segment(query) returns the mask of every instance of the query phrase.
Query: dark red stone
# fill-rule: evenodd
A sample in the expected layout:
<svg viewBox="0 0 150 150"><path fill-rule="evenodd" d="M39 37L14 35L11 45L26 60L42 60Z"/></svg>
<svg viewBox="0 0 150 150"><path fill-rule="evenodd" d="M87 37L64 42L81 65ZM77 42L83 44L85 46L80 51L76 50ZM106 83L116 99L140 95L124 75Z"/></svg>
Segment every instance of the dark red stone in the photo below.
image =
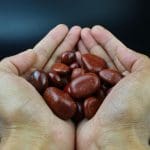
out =
<svg viewBox="0 0 150 150"><path fill-rule="evenodd" d="M43 71L40 70L36 70L33 72L32 73L28 80L37 90L38 92L42 94L48 86L49 84L48 79L48 75Z"/></svg>
<svg viewBox="0 0 150 150"><path fill-rule="evenodd" d="M73 116L76 112L77 107L75 102L74 101L69 95L69 94L64 92L57 88L53 87L48 87L50 88L47 88L44 94L44 98L48 105L55 114L62 119L67 120L73 117Z"/></svg>
<svg viewBox="0 0 150 150"><path fill-rule="evenodd" d="M70 85L70 89L71 93L70 93L73 98L82 99L80 98L85 98L92 95L94 93L100 88L100 81L97 75L93 73L87 73L83 75L78 77L71 81Z"/></svg>
<svg viewBox="0 0 150 150"><path fill-rule="evenodd" d="M84 102L84 110L85 118L90 119L94 116L100 106L101 102L102 101L100 101L96 98L94 97L91 97L87 98Z"/></svg>
<svg viewBox="0 0 150 150"><path fill-rule="evenodd" d="M104 61L105 60L95 55L89 54L85 54L83 55L82 56L82 60L87 70L94 73L97 73L103 69L107 67L106 62Z"/></svg>

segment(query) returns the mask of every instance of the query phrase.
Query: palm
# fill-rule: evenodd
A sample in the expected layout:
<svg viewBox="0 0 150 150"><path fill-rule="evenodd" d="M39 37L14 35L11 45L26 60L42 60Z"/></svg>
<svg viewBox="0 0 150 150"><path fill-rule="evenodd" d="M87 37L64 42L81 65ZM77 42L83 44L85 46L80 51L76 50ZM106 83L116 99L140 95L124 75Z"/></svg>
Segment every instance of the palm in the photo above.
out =
<svg viewBox="0 0 150 150"><path fill-rule="evenodd" d="M108 42L101 40L106 40L106 36L111 35L111 34L104 30L99 33L93 30L93 35L97 41L91 40L93 44L89 45L86 41L84 34L87 34L86 28L82 35L83 42L86 46L85 48L87 51L92 48L91 52L102 56L108 63L111 68L115 68L119 70L121 74L126 74L125 78L116 85L111 92L106 98L94 118L89 121L85 121L79 126L77 134L78 144L78 150L87 149L91 150L102 149L130 149L149 149L148 141L149 139L150 123L150 119L149 115L150 111L150 105L149 101L150 97L149 89L150 81L150 70L149 68L150 64L150 60L144 56L141 55L134 52L129 51L118 41L114 37ZM100 48L99 53L97 50L96 42L99 42L104 47L108 54L108 55ZM118 48L119 47L118 51L114 52L114 47ZM86 38L93 38L86 35ZM86 145L81 143L88 143ZM107 58L111 56L111 59Z"/></svg>
<svg viewBox="0 0 150 150"><path fill-rule="evenodd" d="M3 87L0 92L1 98L2 96L0 107L0 116L4 121L2 125L4 128L8 128L9 129L5 132L11 133L13 129L14 130L15 130L13 134L11 134L12 139L16 137L18 133L19 135L20 130L28 130L30 136L31 133L35 133L42 138L44 138L48 137L46 141L44 147L47 143L47 146L50 145L54 147L55 147L55 149L59 148L66 149L65 145L63 145L63 142L58 145L56 145L57 141L56 141L61 131L61 135L65 142L69 141L66 139L72 139L72 141L74 137L73 134L74 128L72 124L68 122L65 122L59 119L54 115L53 115L51 111L45 103L43 99L31 85L24 79L23 78L12 75L5 73L7 74L3 74L4 77L0 80L0 83ZM72 148L72 142L71 142L67 144L70 145L68 148ZM50 132L54 132L56 133L50 136L48 136L52 133ZM45 149L48 149L48 147L45 147Z"/></svg>
<svg viewBox="0 0 150 150"><path fill-rule="evenodd" d="M39 44L35 46L34 51L20 55L13 56L1 62L0 67L0 82L1 86L0 95L1 98L0 103L0 118L3 120L1 126L7 130L1 129L6 132L1 134L7 135L8 140L10 144L8 147L8 144L1 146L1 149L9 149L12 145L12 141L15 141L17 136L24 133L27 134L28 138L31 136L31 142L29 143L35 144L34 149L39 149L35 147L39 145L41 149L59 149L70 150L74 148L74 128L73 124L69 121L64 121L55 116L46 104L43 99L33 86L29 83L23 78L29 75L31 71L35 68L39 69L43 69L47 71L55 60L57 56L61 52L66 49L73 49L73 48L77 41L81 30L77 27L75 27L67 34L68 30L65 26L60 25L55 29L48 34ZM45 143L40 145L41 139L44 139ZM68 46L68 42L73 44ZM51 56L51 55L55 49L55 53ZM68 39L67 35L70 34ZM19 149L18 147L14 149ZM21 137L19 140L21 141ZM54 38L55 36L55 42ZM71 42L68 41L71 40ZM20 73L20 75L17 74Z"/></svg>

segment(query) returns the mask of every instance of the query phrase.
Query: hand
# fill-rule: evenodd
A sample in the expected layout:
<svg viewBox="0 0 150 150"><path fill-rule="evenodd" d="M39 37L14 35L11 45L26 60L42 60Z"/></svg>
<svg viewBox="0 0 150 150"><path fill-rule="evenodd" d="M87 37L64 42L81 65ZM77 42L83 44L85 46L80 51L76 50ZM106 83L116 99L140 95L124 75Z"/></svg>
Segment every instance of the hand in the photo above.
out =
<svg viewBox="0 0 150 150"><path fill-rule="evenodd" d="M150 116L149 118L150 110L150 59L146 56L129 49L118 40L107 30L100 26L96 26L91 29L86 28L81 31L81 35L82 39L78 45L79 49L83 54L88 52L93 53L102 57L105 59L109 67L116 69L126 77L117 84L106 98L96 114L91 120L87 121L83 121L79 126L77 130L77 149L80 150L144 150L149 149L150 127Z"/></svg>
<svg viewBox="0 0 150 150"><path fill-rule="evenodd" d="M40 95L31 84L26 81L23 77L28 76L34 68L39 69L43 69L46 71L48 71L50 67L60 53L65 50L72 50L76 44L79 39L80 35L80 27L73 27L68 33L68 28L64 25L58 25L40 42L32 49L11 57L6 58L0 62L0 126L1 128L0 133L1 139L0 150L8 150L12 149L17 150L24 150L28 149L37 150L47 150L51 149L60 150L74 150L74 131L75 133L74 125L69 121L67 122L62 120L55 116L46 104L43 99Z"/></svg>

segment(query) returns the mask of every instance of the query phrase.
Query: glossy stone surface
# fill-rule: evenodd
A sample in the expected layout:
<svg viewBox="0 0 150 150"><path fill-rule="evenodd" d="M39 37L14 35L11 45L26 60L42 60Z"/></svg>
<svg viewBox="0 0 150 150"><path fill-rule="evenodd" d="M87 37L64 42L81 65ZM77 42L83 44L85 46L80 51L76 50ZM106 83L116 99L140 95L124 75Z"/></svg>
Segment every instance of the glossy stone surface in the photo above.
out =
<svg viewBox="0 0 150 150"><path fill-rule="evenodd" d="M71 71L72 70L76 68L79 68L79 64L76 62L72 63L70 66Z"/></svg>
<svg viewBox="0 0 150 150"><path fill-rule="evenodd" d="M100 79L101 78L105 81L112 85L114 85L118 83L122 78L121 74L118 72L114 70L110 69L105 69L99 72Z"/></svg>
<svg viewBox="0 0 150 150"><path fill-rule="evenodd" d="M66 75L70 73L70 69L69 66L66 65L62 63L56 63L51 67L51 71L54 72L58 73L60 75Z"/></svg>
<svg viewBox="0 0 150 150"><path fill-rule="evenodd" d="M58 87L61 87L65 85L67 83L65 82L64 81L56 72L50 72L48 73L50 85Z"/></svg>
<svg viewBox="0 0 150 150"><path fill-rule="evenodd" d="M44 91L48 86L49 82L48 81L48 76L44 71L38 70L36 70L33 72L32 73L28 80L37 90L38 92L42 94L43 91L44 93Z"/></svg>
<svg viewBox="0 0 150 150"><path fill-rule="evenodd" d="M75 54L73 51L64 51L66 52L62 53L61 58L61 62L68 65L72 64L76 59Z"/></svg>
<svg viewBox="0 0 150 150"><path fill-rule="evenodd" d="M83 103L79 102L76 102L77 108L77 110L75 114L72 119L76 124L83 120L84 118L84 112L83 107Z"/></svg>
<svg viewBox="0 0 150 150"><path fill-rule="evenodd" d="M84 110L85 118L90 119L94 116L100 106L101 102L102 101L100 101L96 98L94 97L91 97L87 98L84 102Z"/></svg>
<svg viewBox="0 0 150 150"><path fill-rule="evenodd" d="M77 108L76 104L72 98L67 94L69 93L66 93L57 88L53 87L48 87L50 88L47 88L44 94L44 98L46 102L51 109L56 115L62 119L67 120L71 118L75 113Z"/></svg>
<svg viewBox="0 0 150 150"><path fill-rule="evenodd" d="M82 55L82 60L87 70L94 73L97 73L103 69L107 67L106 62L101 58L95 55L89 54L86 54Z"/></svg>
<svg viewBox="0 0 150 150"><path fill-rule="evenodd" d="M93 73L87 73L83 75L78 77L71 81L70 86L71 96L74 98L85 98L92 95L92 94L98 90L99 87L100 89L100 81L97 75Z"/></svg>
<svg viewBox="0 0 150 150"><path fill-rule="evenodd" d="M85 74L85 70L81 68L76 68L72 71L71 78L72 80L76 78Z"/></svg>

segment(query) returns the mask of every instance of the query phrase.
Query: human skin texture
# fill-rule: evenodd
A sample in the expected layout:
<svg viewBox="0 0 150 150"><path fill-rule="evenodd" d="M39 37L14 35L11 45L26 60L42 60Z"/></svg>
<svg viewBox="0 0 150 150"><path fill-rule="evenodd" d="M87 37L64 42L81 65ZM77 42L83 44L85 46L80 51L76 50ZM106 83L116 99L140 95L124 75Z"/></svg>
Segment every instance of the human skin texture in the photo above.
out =
<svg viewBox="0 0 150 150"><path fill-rule="evenodd" d="M149 88L150 82L150 59L146 56L138 53L128 48L118 40L107 30L100 26L95 26L91 29L87 28L82 29L78 26L72 27L68 32L68 28L64 25L59 25L52 30L34 48L14 56L3 59L0 63L0 128L1 126L0 135L1 139L0 148L2 150L8 150L12 149L19 150L25 150L29 149L36 150L74 150L76 146L76 150L132 150L145 150L149 149L150 127L150 119L149 115L150 107L150 92ZM81 122L76 129L71 121L63 121L54 115L41 96L31 84L26 81L26 80L33 70L38 69L48 72L50 67L54 64L58 56L65 50L73 50L78 43L78 50L83 54L91 53L101 57L105 60L110 68L115 69L125 76L111 91L106 98L95 115L92 119Z"/></svg>
<svg viewBox="0 0 150 150"><path fill-rule="evenodd" d="M78 44L78 49L83 53L91 53L104 58L108 66L119 71L124 77L112 90L109 94L105 99L95 116L89 121L85 120L78 126L77 133L77 149L80 150L121 150L149 150L150 126L150 115L149 117L150 109L150 59L146 56L138 53L128 48L124 45L107 30L100 26L94 26L92 29L86 28L81 31L81 39Z"/></svg>
<svg viewBox="0 0 150 150"><path fill-rule="evenodd" d="M38 43L34 48L26 51L17 55L3 59L0 63L0 122L0 135L1 139L0 148L2 150L25 150L29 149L36 150L73 150L74 148L75 129L73 124L69 121L64 121L55 116L44 101L44 100L41 96L30 83L25 80L31 72L35 69L41 69L47 71L53 63L57 57L64 49L68 49L72 50L79 40L81 28L77 26L73 27L68 32L68 28L64 25L58 25L47 34L45 38Z"/></svg>

